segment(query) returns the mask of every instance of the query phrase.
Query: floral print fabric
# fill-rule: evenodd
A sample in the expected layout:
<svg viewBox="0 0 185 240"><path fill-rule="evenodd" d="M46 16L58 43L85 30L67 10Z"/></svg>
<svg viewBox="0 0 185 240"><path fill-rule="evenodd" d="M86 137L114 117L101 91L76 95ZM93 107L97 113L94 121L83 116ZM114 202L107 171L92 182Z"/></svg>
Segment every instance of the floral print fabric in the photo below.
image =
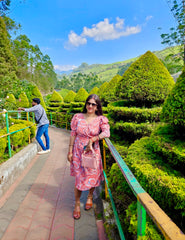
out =
<svg viewBox="0 0 185 240"><path fill-rule="evenodd" d="M97 169L84 168L81 164L81 156L83 152L84 146L88 144L89 139L100 134L101 138L108 137L110 136L110 128L108 123L108 119L104 116L98 116L88 124L83 113L79 113L74 115L71 124L71 136L76 136L73 149L73 160L70 167L71 172L71 176L75 176L75 185L77 189L82 191L92 189L90 188L99 186L101 181L104 180L103 173L103 169L101 156L99 144L99 141L96 141L93 145L93 147L97 157Z"/></svg>

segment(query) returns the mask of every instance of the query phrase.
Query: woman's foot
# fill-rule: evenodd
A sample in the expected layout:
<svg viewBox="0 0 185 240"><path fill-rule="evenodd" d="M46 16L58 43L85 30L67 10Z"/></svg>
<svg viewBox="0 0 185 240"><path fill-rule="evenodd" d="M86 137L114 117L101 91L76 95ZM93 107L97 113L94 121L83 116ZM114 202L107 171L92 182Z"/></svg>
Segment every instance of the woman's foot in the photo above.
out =
<svg viewBox="0 0 185 240"><path fill-rule="evenodd" d="M73 213L74 220L75 219L77 220L80 219L81 215L80 206L80 202L76 202L78 203L75 203L75 207Z"/></svg>
<svg viewBox="0 0 185 240"><path fill-rule="evenodd" d="M85 210L90 210L92 208L93 204L93 196L89 195L88 194L87 201L85 206Z"/></svg>

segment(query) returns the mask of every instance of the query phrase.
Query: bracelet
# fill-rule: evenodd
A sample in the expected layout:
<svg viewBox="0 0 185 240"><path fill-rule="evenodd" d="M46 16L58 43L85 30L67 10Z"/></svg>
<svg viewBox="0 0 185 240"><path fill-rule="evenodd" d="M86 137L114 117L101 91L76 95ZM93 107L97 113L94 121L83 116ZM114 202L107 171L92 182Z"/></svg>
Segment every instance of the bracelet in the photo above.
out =
<svg viewBox="0 0 185 240"><path fill-rule="evenodd" d="M74 146L74 144L70 145L68 146Z"/></svg>
<svg viewBox="0 0 185 240"><path fill-rule="evenodd" d="M101 140L99 135L98 134L98 139Z"/></svg>

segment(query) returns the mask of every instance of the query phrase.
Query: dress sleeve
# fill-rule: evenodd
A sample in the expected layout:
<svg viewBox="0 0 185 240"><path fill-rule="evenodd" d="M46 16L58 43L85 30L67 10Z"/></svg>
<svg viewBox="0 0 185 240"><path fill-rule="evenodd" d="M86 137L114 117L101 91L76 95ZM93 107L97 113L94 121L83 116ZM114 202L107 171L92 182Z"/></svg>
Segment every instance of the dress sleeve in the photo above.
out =
<svg viewBox="0 0 185 240"><path fill-rule="evenodd" d="M101 137L99 138L105 138L108 137L106 138L110 137L110 127L108 121L110 121L106 118L108 117L102 116L100 120L100 126L101 132L99 136Z"/></svg>
<svg viewBox="0 0 185 240"><path fill-rule="evenodd" d="M78 119L78 114L75 114L72 119L71 122L71 136L76 136L76 132Z"/></svg>

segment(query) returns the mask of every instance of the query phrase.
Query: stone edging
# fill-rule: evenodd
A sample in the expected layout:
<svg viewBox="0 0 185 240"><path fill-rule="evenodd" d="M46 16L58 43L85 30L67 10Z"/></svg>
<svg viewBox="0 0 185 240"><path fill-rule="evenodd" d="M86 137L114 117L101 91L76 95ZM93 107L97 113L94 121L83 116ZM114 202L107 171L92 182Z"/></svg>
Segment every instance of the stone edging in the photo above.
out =
<svg viewBox="0 0 185 240"><path fill-rule="evenodd" d="M28 165L33 158L34 158L37 153L37 146L36 142L30 144L23 149L17 153L12 157L8 160L0 165L0 196L1 198L8 189L14 182L16 179L23 171Z"/></svg>

